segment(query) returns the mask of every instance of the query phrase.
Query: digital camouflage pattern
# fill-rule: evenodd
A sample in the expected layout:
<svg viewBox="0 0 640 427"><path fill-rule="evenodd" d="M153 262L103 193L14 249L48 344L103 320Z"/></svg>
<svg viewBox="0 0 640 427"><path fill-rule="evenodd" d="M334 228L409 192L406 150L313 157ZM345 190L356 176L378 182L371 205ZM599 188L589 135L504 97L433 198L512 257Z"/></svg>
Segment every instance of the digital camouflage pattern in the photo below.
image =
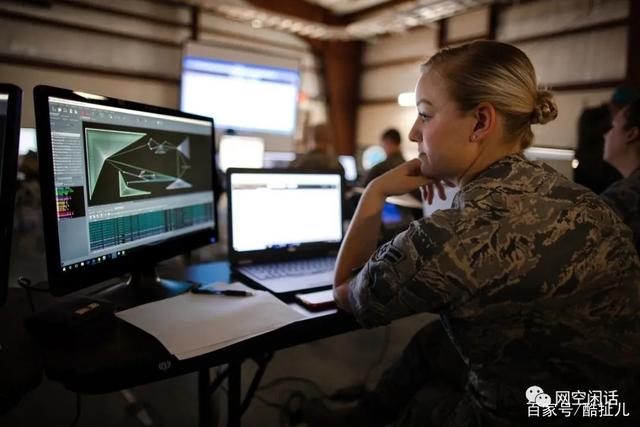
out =
<svg viewBox="0 0 640 427"><path fill-rule="evenodd" d="M356 318L366 327L381 325L398 318L421 312L439 313L443 326L468 369L467 385L454 410L450 407L434 425L511 425L512 420L525 418L527 413L525 390L532 385L541 386L547 393L562 390L618 390L628 410L633 402L638 402L640 362L640 262L633 245L631 231L597 195L570 181L545 164L527 160L521 153L505 157L492 165L456 194L452 209L437 211L430 217L413 222L407 230L379 248L350 284L350 301ZM575 423L576 419L559 417L555 421Z"/></svg>
<svg viewBox="0 0 640 427"><path fill-rule="evenodd" d="M614 183L605 190L601 195L605 202L614 209L622 219L632 230L634 235L636 249L640 254L640 168L628 177L620 180Z"/></svg>

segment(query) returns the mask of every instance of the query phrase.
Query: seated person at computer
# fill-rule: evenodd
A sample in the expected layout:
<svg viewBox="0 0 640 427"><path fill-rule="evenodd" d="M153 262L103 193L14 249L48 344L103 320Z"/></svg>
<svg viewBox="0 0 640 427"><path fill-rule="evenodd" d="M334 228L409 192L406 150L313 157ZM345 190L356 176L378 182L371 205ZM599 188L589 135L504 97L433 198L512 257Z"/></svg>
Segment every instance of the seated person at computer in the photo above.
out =
<svg viewBox="0 0 640 427"><path fill-rule="evenodd" d="M338 171L344 175L344 170L337 157L334 152L333 141L333 132L328 124L324 123L313 126L310 130L307 143L308 151L293 161L289 167L290 169L319 170Z"/></svg>
<svg viewBox="0 0 640 427"><path fill-rule="evenodd" d="M398 166L406 161L401 150L401 136L398 130L394 128L389 128L382 133L381 140L381 145L384 150L386 155L386 159L372 167L367 174L365 181L365 186L369 184L372 180Z"/></svg>
<svg viewBox="0 0 640 427"><path fill-rule="evenodd" d="M555 400L555 391L615 390L631 417L639 417L637 375L640 370L640 321L640 265L629 229L597 195L572 182L544 164L527 160L521 152L532 143L531 124L544 124L556 118L557 110L551 93L537 88L535 71L528 57L515 46L491 41L482 41L442 50L422 66L416 90L417 117L409 136L419 147L420 155L376 179L367 187L340 250L336 266L334 292L338 304L368 328L421 312L437 313L469 376L463 387L442 375L444 361L429 341L433 334L418 332L396 364L383 375L383 380L357 411L362 425L383 425L395 420L394 425L473 426L528 425L527 413L542 416L545 401L536 399L536 391ZM431 216L417 220L405 231L376 250L376 235L385 198L420 188L429 195L434 191L443 193L441 181L449 180L461 187L451 209L437 211ZM575 418L554 417L554 425L575 425ZM628 416L610 422L630 421Z"/></svg>
<svg viewBox="0 0 640 427"><path fill-rule="evenodd" d="M604 201L611 206L622 219L633 231L636 249L640 254L640 98L614 116L611 129L605 134L604 160L611 164L622 174L623 178L609 186L601 195Z"/></svg>
<svg viewBox="0 0 640 427"><path fill-rule="evenodd" d="M372 180L398 166L406 161L401 150L401 136L398 130L393 128L389 128L381 135L381 143L386 155L386 159L372 167L365 180L365 186L369 184ZM419 190L416 190L409 193L415 198L419 200L421 195Z"/></svg>

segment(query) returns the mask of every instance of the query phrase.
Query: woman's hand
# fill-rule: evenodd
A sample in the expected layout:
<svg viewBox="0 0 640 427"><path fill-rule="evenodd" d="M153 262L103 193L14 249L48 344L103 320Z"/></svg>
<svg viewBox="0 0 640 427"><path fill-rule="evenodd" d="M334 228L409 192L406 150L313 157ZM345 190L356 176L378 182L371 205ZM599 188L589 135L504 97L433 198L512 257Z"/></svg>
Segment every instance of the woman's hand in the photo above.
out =
<svg viewBox="0 0 640 427"><path fill-rule="evenodd" d="M433 179L422 176L420 172L420 167L421 161L418 159L412 159L402 164L373 180L369 185L369 189L384 197L406 194L419 188L427 186L435 182Z"/></svg>

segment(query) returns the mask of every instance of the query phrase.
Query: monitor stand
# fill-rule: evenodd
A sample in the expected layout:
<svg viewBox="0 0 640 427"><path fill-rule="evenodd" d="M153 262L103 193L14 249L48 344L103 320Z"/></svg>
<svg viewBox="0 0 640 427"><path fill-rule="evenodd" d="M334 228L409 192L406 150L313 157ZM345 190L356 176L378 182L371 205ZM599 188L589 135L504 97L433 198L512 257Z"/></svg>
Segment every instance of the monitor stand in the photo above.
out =
<svg viewBox="0 0 640 427"><path fill-rule="evenodd" d="M132 271L131 275L127 281L97 292L91 296L109 301L115 304L118 310L129 308L143 304L175 296L187 292L192 288L194 284L189 282L161 279L157 274L155 266L151 266L138 270Z"/></svg>

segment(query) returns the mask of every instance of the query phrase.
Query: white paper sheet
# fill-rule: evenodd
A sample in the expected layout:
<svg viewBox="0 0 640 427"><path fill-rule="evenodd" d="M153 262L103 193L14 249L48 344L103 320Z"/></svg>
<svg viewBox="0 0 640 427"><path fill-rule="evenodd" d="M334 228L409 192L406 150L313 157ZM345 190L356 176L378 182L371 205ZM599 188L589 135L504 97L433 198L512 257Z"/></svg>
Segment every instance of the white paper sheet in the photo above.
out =
<svg viewBox="0 0 640 427"><path fill-rule="evenodd" d="M186 293L175 297L147 304L116 313L117 316L150 334L160 341L167 350L181 360L197 356L276 329L291 323L304 319L303 315L294 310L268 292L255 290L255 296L243 297ZM243 284L227 285L226 289L246 289Z"/></svg>

